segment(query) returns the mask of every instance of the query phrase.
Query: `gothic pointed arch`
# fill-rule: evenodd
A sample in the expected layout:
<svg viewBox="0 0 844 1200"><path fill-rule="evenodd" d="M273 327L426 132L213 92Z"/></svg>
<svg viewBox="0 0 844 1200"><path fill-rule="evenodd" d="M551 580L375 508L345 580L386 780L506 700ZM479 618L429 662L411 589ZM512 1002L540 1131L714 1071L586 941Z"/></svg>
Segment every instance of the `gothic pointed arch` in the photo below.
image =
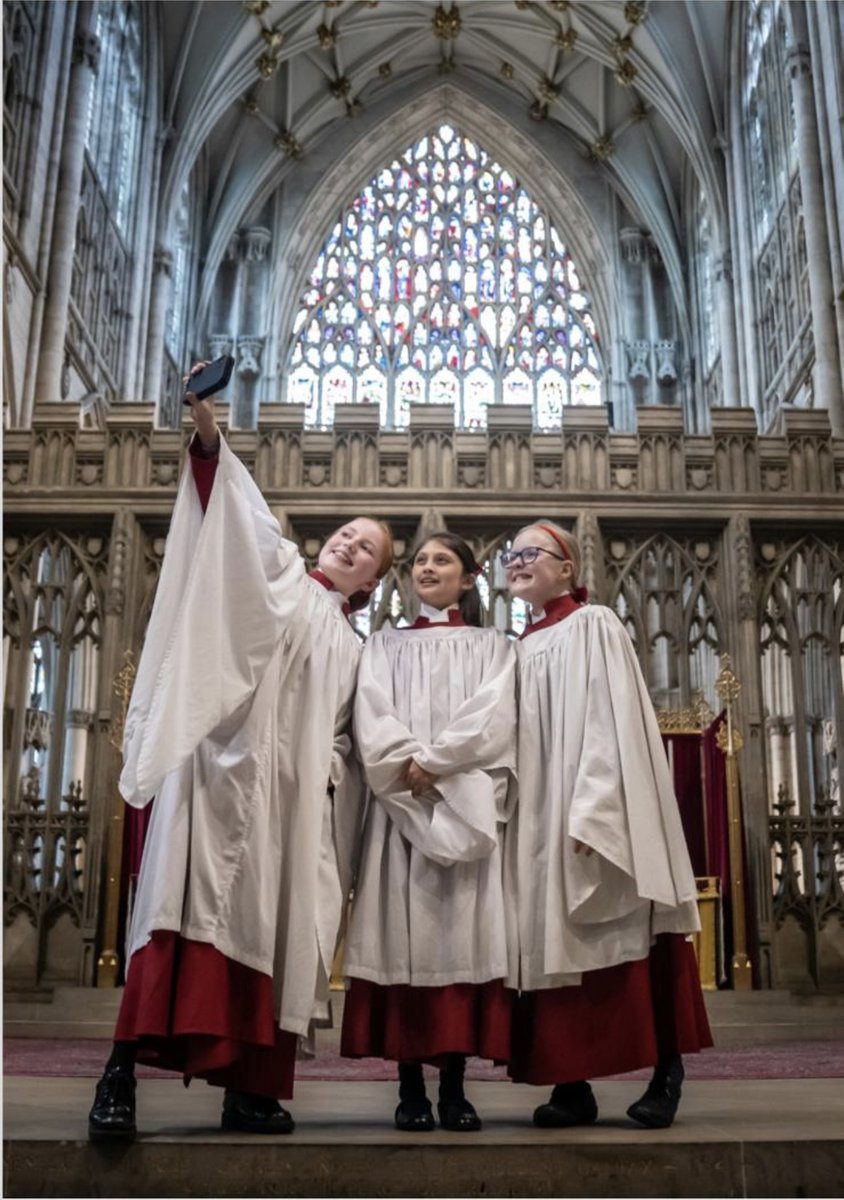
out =
<svg viewBox="0 0 844 1200"><path fill-rule="evenodd" d="M311 266L283 352L287 401L305 403L307 424L329 427L336 402L378 402L384 427L405 426L411 401L453 404L457 424L468 429L484 426L487 406L503 403L529 403L538 428L558 427L565 405L601 403L607 368L591 300L574 259L550 218L522 182L477 141L441 120L382 167L343 209Z"/></svg>

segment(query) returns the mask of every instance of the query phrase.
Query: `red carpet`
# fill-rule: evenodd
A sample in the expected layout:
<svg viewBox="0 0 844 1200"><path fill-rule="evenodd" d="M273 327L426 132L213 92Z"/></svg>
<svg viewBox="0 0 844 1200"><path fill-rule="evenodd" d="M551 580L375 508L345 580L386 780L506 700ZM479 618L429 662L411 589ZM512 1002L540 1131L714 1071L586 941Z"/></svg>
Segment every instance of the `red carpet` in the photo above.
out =
<svg viewBox="0 0 844 1200"><path fill-rule="evenodd" d="M844 1042L797 1042L710 1049L684 1059L688 1079L771 1079L844 1077ZM98 1077L110 1053L111 1043L105 1040L76 1040L9 1038L4 1041L4 1075L55 1077ZM397 1077L395 1064L379 1059L347 1060L334 1053L322 1051L315 1058L299 1060L296 1069L297 1079L350 1081L393 1080ZM467 1078L477 1080L506 1080L506 1071L481 1060L471 1059L467 1069ZM139 1078L179 1077L172 1073L139 1066L137 1073ZM649 1077L649 1071L638 1071L618 1078L640 1079Z"/></svg>

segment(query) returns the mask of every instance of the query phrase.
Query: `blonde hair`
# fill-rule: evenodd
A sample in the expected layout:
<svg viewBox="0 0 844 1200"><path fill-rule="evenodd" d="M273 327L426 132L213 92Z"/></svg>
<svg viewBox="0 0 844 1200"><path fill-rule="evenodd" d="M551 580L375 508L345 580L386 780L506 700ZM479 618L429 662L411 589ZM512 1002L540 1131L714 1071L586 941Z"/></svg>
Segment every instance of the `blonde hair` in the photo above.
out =
<svg viewBox="0 0 844 1200"><path fill-rule="evenodd" d="M580 546L576 536L549 519L541 519L522 527L517 533L516 537L529 530L538 529L545 533L564 548L572 565L572 588L579 586L582 560Z"/></svg>

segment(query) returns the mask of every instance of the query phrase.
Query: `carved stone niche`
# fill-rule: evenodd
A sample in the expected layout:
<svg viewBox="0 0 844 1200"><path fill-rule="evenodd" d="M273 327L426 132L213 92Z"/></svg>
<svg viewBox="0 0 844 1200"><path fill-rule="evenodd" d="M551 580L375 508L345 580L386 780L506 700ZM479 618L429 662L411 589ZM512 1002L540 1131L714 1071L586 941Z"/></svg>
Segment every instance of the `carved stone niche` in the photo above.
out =
<svg viewBox="0 0 844 1200"><path fill-rule="evenodd" d="M334 451L334 433L329 431L309 431L306 437L303 460L303 485L308 488L319 488L332 484L332 463Z"/></svg>
<svg viewBox="0 0 844 1200"><path fill-rule="evenodd" d="M760 490L757 455L758 442L756 417L754 411L747 408L714 408L711 413L712 436L714 451L715 479L719 489L736 493Z"/></svg>

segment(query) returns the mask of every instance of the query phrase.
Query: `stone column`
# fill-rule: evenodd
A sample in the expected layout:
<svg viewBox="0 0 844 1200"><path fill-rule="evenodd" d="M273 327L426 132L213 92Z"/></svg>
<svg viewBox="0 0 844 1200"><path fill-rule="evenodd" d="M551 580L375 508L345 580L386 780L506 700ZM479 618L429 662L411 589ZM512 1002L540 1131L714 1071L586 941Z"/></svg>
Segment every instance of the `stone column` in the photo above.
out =
<svg viewBox="0 0 844 1200"><path fill-rule="evenodd" d="M763 986L771 986L771 940L772 936L771 863L768 832L769 806L766 781L765 728L757 601L757 584L754 566L752 533L747 512L735 512L724 531L722 569L727 629L722 631L723 649L732 654L734 670L742 686L733 713L745 742L737 757L740 780L749 879L745 882L745 891L757 923L760 961L759 974Z"/></svg>
<svg viewBox="0 0 844 1200"><path fill-rule="evenodd" d="M58 402L61 397L61 378L64 359L74 253L84 159L85 142L90 96L99 62L100 42L91 31L94 5L86 0L79 6L63 131L63 138L46 289L47 293L42 330L34 402Z"/></svg>
<svg viewBox="0 0 844 1200"><path fill-rule="evenodd" d="M720 341L722 384L722 402L724 406L739 406L741 397L739 375L735 301L731 256L729 252L724 252L716 262L714 271L717 290L718 317Z"/></svg>
<svg viewBox="0 0 844 1200"><path fill-rule="evenodd" d="M645 235L640 229L634 227L621 230L619 234L623 261L628 266L625 273L627 298L629 307L625 324L626 347L629 358L626 375L637 405L647 402L651 377L650 364L651 347L649 333L645 274L648 269L648 251Z"/></svg>
<svg viewBox="0 0 844 1200"><path fill-rule="evenodd" d="M172 255L170 251L159 245L153 253L153 270L150 305L150 312L146 356L146 368L144 382L144 398L155 404L157 412L162 404L161 388L162 384L165 337L165 324L170 298L172 270Z"/></svg>
<svg viewBox="0 0 844 1200"><path fill-rule="evenodd" d="M844 437L844 400L839 365L832 280L829 255L822 168L816 116L811 57L807 44L801 42L792 46L787 55L787 64L791 79L809 275L810 298L815 354L814 386L815 404L828 409L834 436Z"/></svg>

